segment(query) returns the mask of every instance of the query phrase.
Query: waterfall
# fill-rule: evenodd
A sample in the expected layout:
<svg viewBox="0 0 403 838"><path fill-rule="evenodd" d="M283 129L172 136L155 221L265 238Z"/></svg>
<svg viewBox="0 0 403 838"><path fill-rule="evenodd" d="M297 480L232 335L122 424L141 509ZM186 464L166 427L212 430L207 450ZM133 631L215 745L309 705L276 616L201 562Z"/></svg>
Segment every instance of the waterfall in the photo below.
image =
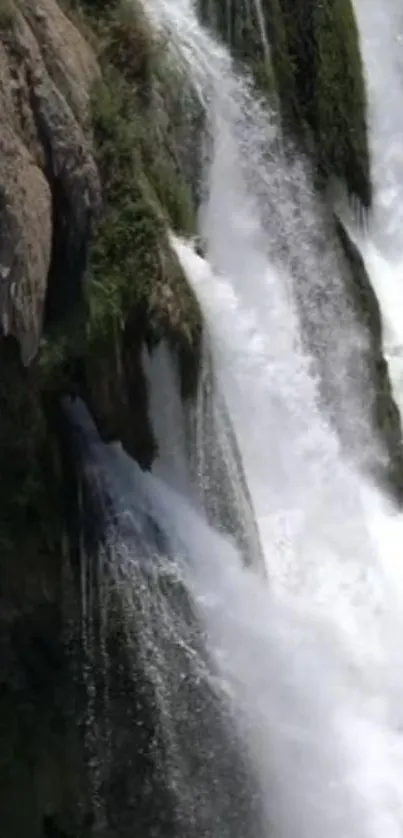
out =
<svg viewBox="0 0 403 838"><path fill-rule="evenodd" d="M198 498L210 522L219 530L232 537L244 557L245 564L264 570L264 559L254 516L254 510L244 472L244 467L223 395L215 379L207 333L205 328L204 346L201 359L196 400L184 405L181 399L178 375L173 359L167 347L163 344L153 351L151 357L145 351L143 355L143 364L149 379L152 423L158 439L158 456L152 469L184 494L192 491L195 504Z"/></svg>
<svg viewBox="0 0 403 838"><path fill-rule="evenodd" d="M192 243L172 235L172 244L201 305L208 337L198 396L192 406L182 404L173 360L165 346L142 358L150 389L150 418L160 451L150 474L144 472L116 445L103 445L84 407L77 401L66 406L74 455L85 491L88 518L95 520L85 561L96 561L104 614L100 632L111 674L103 709L110 734L106 755L99 751L95 790L104 803L94 834L169 836L224 838L403 838L403 662L401 650L403 575L401 568L402 519L372 479L383 467L384 453L370 413L372 385L366 366L370 340L348 301L340 254L330 235L330 221L310 188L309 164L294 153L290 161L276 142L276 120L254 94L250 80L236 76L229 54L199 23L192 0L150 0L144 6L154 26L165 34L173 57L189 75L206 111L211 143L200 226L206 257L198 255ZM262 551L268 578L245 565L245 555ZM251 507L256 514L258 534L251 523Z"/></svg>
<svg viewBox="0 0 403 838"><path fill-rule="evenodd" d="M210 211L201 214L200 225L208 244L208 257L214 269L239 279L253 291L251 277L264 275L268 253L273 270L282 275L283 293L294 299L297 317L301 324L301 340L314 376L318 378L321 409L334 426L349 456L369 471L381 472L385 467L385 451L370 417L374 395L368 361L372 351L370 338L349 300L350 292L343 255L334 239L333 221L311 187L313 176L308 162L291 149L282 149L279 142L277 115L270 111L254 89L250 77L236 74L228 51L199 24L192 0L153 0L147 7L147 12L171 49L173 60L189 74L205 108L212 150L206 189ZM270 289L262 298L259 316L264 317L263 306L270 306Z"/></svg>
<svg viewBox="0 0 403 838"><path fill-rule="evenodd" d="M97 752L96 775L104 778L94 789L105 797L102 812L110 827L126 837L133 822L151 835L264 836L303 838L314 835L399 838L402 820L400 781L402 768L401 709L387 701L392 674L398 687L399 676L374 646L366 625L363 641L370 649L355 648L348 630L328 600L324 613L317 609L310 592L302 587L295 598L284 583L282 592L263 583L260 576L246 568L232 543L214 530L191 499L159 476L143 473L118 446L106 446L97 439L81 405L69 406L70 420L83 431L75 448L94 515L99 516L102 532L100 548L102 589L108 592L107 650L112 670L107 719L111 733L107 761L101 747ZM355 583L356 610L371 612L373 622L383 620ZM281 550L265 543L266 557L273 569L281 560ZM104 836L102 820L95 834Z"/></svg>
<svg viewBox="0 0 403 838"><path fill-rule="evenodd" d="M372 387L366 368L369 340L350 307L338 250L332 243L329 221L309 188L309 166L296 155L284 157L275 141L275 119L252 94L249 80L235 76L227 52L198 24L192 3L155 0L150 6L155 25L169 33L177 60L187 65L207 109L213 141L206 200L200 216L207 260L197 255L189 244L173 239L184 269L199 298L211 334L215 369L234 423L257 516L269 574L271 598L265 607L274 615L275 602L286 605L284 649L293 652L286 626L296 618L304 647L301 613L315 639L312 654L319 668L320 691L326 678L332 683L325 714L330 728L336 723L338 748L321 755L319 742L310 740L309 722L287 764L287 724L278 727L278 747L285 760L285 772L268 769L267 754L277 737L266 715L260 716L253 685L245 701L262 723L257 738L264 753L256 757L263 775L268 771L274 834L402 835L403 800L398 778L402 777L401 713L400 708L402 662L397 640L401 623L402 576L397 545L402 545L402 519L364 475L369 462L381 457L368 403ZM304 771L304 746L308 764L323 765L324 790L319 793ZM246 642L245 658L239 664L244 680L254 683L248 661L255 658ZM292 728L304 687L297 677L293 682L296 702L287 721ZM228 635L234 637L230 659L242 645L240 635L229 619ZM236 615L260 609L246 601L229 609ZM275 690L276 673L261 695L263 707ZM290 810L290 788L302 790L296 808ZM317 637L327 635L325 655ZM320 715L310 692L312 716ZM348 798L338 800L341 783ZM257 657L269 661L272 651ZM267 631L275 632L275 616ZM291 766L299 765L291 780ZM229 618L224 606L222 623ZM357 746L349 748L355 734ZM261 732L268 726L267 741Z"/></svg>
<svg viewBox="0 0 403 838"><path fill-rule="evenodd" d="M215 558L242 561L231 542L210 529L194 506L159 477L146 474L117 445L103 445L84 404L77 400L65 404L74 456L78 464L87 503L81 526L92 522L91 539L87 537L83 566L92 560L97 570L97 584L90 590L100 613L98 632L86 632L85 649L91 675L95 670L97 679L86 678L93 734L103 739L90 742L90 788L94 818L94 835L105 836L114 828L120 836L132 834L133 824L152 836L238 836L258 834L262 831L257 780L252 760L238 732L233 709L218 678L213 654L206 641L201 616L197 612L196 567L197 553L183 535L184 525L197 521L201 550L211 550ZM105 674L99 652L104 649L111 676L106 704L100 701ZM89 602L84 601L84 624L88 625ZM111 733L105 750L105 730Z"/></svg>

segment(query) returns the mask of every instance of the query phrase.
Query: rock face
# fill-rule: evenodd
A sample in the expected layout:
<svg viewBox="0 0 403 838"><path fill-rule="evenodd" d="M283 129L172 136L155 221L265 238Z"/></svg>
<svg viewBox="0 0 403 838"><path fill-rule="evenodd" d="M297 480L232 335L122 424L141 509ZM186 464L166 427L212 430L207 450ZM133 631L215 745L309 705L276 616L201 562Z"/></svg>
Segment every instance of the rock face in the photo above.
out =
<svg viewBox="0 0 403 838"><path fill-rule="evenodd" d="M93 52L53 0L35 0L31 3L14 3L10 0L7 19L2 21L0 43L0 107L2 115L2 128L0 140L0 304L2 331L18 338L24 363L28 363L37 351L46 312L48 318L61 317L77 293L77 276L82 272L89 232L90 217L98 202L99 184L90 144L90 90L99 70ZM57 296L54 288L57 274Z"/></svg>
<svg viewBox="0 0 403 838"><path fill-rule="evenodd" d="M0 692L0 818L4 834L11 838L43 838L46 819L53 809L63 810L76 795L70 783L78 767L77 754L69 745L65 732L68 721L63 702L67 673L61 629L63 532L59 503L57 468L52 437L43 408L40 382L33 362L46 323L52 325L68 313L68 305L77 303L88 244L91 215L99 204L99 180L91 149L90 91L99 71L94 53L53 0L28 1L0 3L0 409L0 637L1 659ZM71 758L75 768L66 769Z"/></svg>
<svg viewBox="0 0 403 838"><path fill-rule="evenodd" d="M5 838L84 838L94 834L83 745L85 706L82 659L71 653L80 649L83 612L78 591L81 573L79 540L73 530L79 504L78 479L63 447L57 418L60 395L80 394L90 407L103 439L118 439L144 470L150 467L157 449L148 414L148 393L140 353L164 340L179 367L182 399L191 414L200 391L205 422L204 504L212 521L241 537L245 521L236 518L238 499L229 486L225 451L218 443L210 382L200 378L200 354L204 336L201 312L172 247L168 230L184 235L195 235L204 114L191 83L167 58L166 44L157 42L145 19L146 2L110 0L0 0L0 767L0 821ZM364 94L356 29L351 22L351 1L318 3L318 15L294 13L290 0L262 0L263 22L256 15L257 4L199 0L207 17L215 7L214 24L227 35L238 60L248 61L261 90L278 101L285 126L313 156L322 182L336 173L365 207L370 204ZM387 386L373 406L379 425L387 425L392 454L400 445L400 427ZM121 691L127 678L123 668L116 682L116 727L121 738L114 765L131 759ZM388 382L380 350L379 312L365 323L375 336L371 349L376 388ZM247 522L260 555L239 459L236 466ZM222 410L218 417L228 438L231 458L236 452L236 441ZM111 635L111 656L124 661L123 640ZM127 777L116 773L113 795L117 800ZM128 812L122 835L133 835L132 810ZM223 488L218 504L210 488L216 482ZM348 242L342 241L351 262L357 260ZM362 292L353 296L360 310ZM150 744L147 725L141 735ZM265 46L272 46L272 65Z"/></svg>
<svg viewBox="0 0 403 838"><path fill-rule="evenodd" d="M139 358L143 342L154 343L164 334L178 359L182 372L184 394L194 392L201 324L199 310L168 239L168 224L179 231L192 230L191 197L179 173L174 137L169 147L164 143L170 125L160 106L164 69L155 70L153 42L135 5L132 17L115 15L116 3L99 4L92 18L93 4L74 18L95 44L93 49L54 0L6 0L0 3L0 371L0 769L0 820L6 838L92 835L82 728L86 709L82 700L79 655L81 622L77 547L72 530L77 488L59 442L55 408L61 393L81 392L91 406L104 438L119 438L144 468L149 467L156 449L148 419L146 385ZM168 107L177 108L172 80ZM120 47L126 37L127 53Z"/></svg>

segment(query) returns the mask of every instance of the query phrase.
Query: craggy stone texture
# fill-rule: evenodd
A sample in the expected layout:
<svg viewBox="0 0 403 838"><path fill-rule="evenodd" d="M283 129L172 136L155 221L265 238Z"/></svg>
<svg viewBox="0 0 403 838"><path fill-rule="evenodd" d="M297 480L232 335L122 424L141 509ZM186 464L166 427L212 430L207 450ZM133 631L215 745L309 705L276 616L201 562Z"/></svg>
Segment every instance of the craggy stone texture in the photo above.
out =
<svg viewBox="0 0 403 838"><path fill-rule="evenodd" d="M91 218L99 203L98 173L92 156L90 92L99 70L92 50L53 0L4 0L0 7L0 513L0 818L6 838L42 838L49 835L45 825L55 809L62 814L76 805L77 789L74 778L80 776L74 733L65 704L69 680L64 647L62 608L64 539L58 465L52 436L43 408L40 378L34 361L46 321L51 324L63 319L79 297Z"/></svg>
<svg viewBox="0 0 403 838"><path fill-rule="evenodd" d="M9 13L0 30L0 111L3 117L0 141L0 311L2 333L15 335L19 341L24 362L28 364L37 350L43 327L47 291L50 317L60 316L77 293L77 273L83 268L91 213L98 203L98 178L91 151L89 132L89 100L91 87L99 72L93 52L53 0L36 0L14 3L9 0ZM54 288L55 272L59 272L59 298L56 304Z"/></svg>

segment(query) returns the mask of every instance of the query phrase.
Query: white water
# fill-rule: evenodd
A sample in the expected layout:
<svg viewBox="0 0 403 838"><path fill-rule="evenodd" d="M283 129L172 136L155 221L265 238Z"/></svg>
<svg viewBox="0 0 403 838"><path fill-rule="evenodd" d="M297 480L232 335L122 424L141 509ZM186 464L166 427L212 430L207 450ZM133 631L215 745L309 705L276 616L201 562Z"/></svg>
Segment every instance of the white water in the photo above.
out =
<svg viewBox="0 0 403 838"><path fill-rule="evenodd" d="M214 148L203 225L209 261L199 258L189 244L174 239L178 254L200 300L210 330L217 373L235 425L260 528L270 580L268 589L244 570L226 542L214 534L184 499L155 478L149 478L149 498L173 543L183 541L191 558L190 584L194 587L224 684L238 710L239 722L255 760L267 803L267 838L401 838L403 834L403 660L401 649L403 591L400 547L403 543L401 518L343 455L338 437L320 407L317 354L340 401L340 414L356 441L356 461L365 463L373 433L365 408L365 380L359 357L361 336L343 299L342 281L302 169L296 162L291 171L277 158L264 159L261 133L270 123L232 74L228 55L199 28L190 0L154 0L149 5L156 25L169 32L177 60L187 66L211 115ZM314 306L305 313L316 336L314 359L307 354L300 325L301 288ZM303 272L299 295L291 265ZM168 452L168 426L162 432ZM292 252L283 254L284 240Z"/></svg>
<svg viewBox="0 0 403 838"><path fill-rule="evenodd" d="M147 477L143 479L151 511L162 525L177 556L189 555L191 563L187 577L208 627L210 639L225 689L238 713L238 721L259 771L266 809L267 825L264 835L273 838L302 838L306 836L396 838L401 835L400 783L402 754L392 727L387 728L381 692L372 685L360 683L351 667L350 651L331 624L298 606L269 594L254 574L242 569L240 560L229 543L217 535L183 499L157 479Z"/></svg>

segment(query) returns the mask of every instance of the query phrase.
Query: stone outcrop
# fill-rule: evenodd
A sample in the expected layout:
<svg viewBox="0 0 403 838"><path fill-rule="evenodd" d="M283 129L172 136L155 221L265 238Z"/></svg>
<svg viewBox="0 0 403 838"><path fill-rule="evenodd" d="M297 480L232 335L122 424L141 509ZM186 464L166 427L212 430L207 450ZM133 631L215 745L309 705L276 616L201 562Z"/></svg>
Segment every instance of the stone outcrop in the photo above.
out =
<svg viewBox="0 0 403 838"><path fill-rule="evenodd" d="M74 776L79 774L74 728L64 701L69 681L62 629L63 558L65 554L59 474L53 436L43 406L41 381L35 360L44 330L62 321L80 297L91 218L99 206L99 179L92 152L90 94L100 71L93 51L54 0L9 0L0 4L0 510L0 818L6 838L43 838L54 809L62 813L77 798Z"/></svg>
<svg viewBox="0 0 403 838"><path fill-rule="evenodd" d="M3 335L15 335L19 342L24 363L28 363L37 351L46 314L50 318L62 316L77 293L77 275L82 271L88 239L91 213L97 206L99 195L98 176L91 149L90 134L90 91L99 71L93 51L63 13L55 0L34 0L29 3L8 1L8 16L2 20L0 43L0 109L2 116L0 143L0 312ZM56 273L58 277L57 296L54 288Z"/></svg>
<svg viewBox="0 0 403 838"><path fill-rule="evenodd" d="M196 441L205 448L203 500L210 521L235 535L247 554L252 540L258 561L261 553L240 460L236 464L238 495L231 491L226 459L237 455L236 441L223 405L213 406L213 376L199 377L203 327L200 310L172 246L168 231L194 236L205 115L188 81L166 62L167 49L152 37L139 0L124 5L116 0L0 0L0 659L0 821L5 838L87 838L94 834L83 743L86 705L83 662L71 653L82 652L83 615L77 592L81 580L80 545L72 524L78 517L78 478L57 426L61 394L80 394L87 403L104 439L118 439L144 470L150 467L157 449L148 414L147 384L141 362L141 351L165 340L179 368L182 400L186 403L190 425L198 392L204 417L204 438ZM238 60L248 62L260 89L279 103L284 124L300 145L314 153L321 184L336 173L365 207L371 200L365 118L365 100L356 30L351 24L351 1L322 3L320 16L289 14L291 0L262 0L265 31L256 17L257 4L210 2L203 9L216 7L216 27L227 33ZM393 405L381 349L379 312L368 290L357 253L339 229L344 251L357 274L353 306L372 336L369 364L376 391L372 408L378 425L390 436L388 452L393 456L400 445L400 422ZM122 698L128 675L122 665L117 679L113 722L121 739L110 774L114 800L119 800L133 748L126 731L138 710ZM125 664L122 638L110 634L110 657ZM121 835L133 835L132 809L125 810L125 789L121 814L128 820ZM139 735L138 758L151 739L146 725ZM340 63L341 54L353 79L350 96ZM229 441L229 453L217 438L217 425ZM150 797L143 796L135 811L149 809ZM246 526L251 534L249 545L241 540ZM272 64L265 49L265 37L272 47ZM345 16L330 21L337 6ZM361 318L363 308L372 305L370 317ZM245 515L237 518L240 496ZM356 130L348 131L349 120L354 117ZM240 13L228 20L227 11ZM223 492L217 502L217 483Z"/></svg>

